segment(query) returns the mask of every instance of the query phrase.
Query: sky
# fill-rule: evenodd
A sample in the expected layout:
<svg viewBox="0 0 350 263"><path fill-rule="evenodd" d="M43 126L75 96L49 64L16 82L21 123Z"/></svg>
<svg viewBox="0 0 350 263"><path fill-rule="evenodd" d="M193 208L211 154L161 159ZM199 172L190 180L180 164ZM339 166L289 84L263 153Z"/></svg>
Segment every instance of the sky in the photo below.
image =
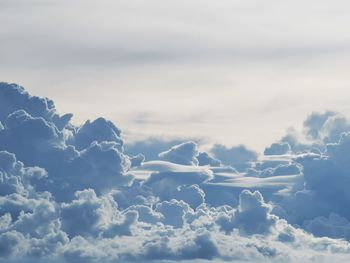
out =
<svg viewBox="0 0 350 263"><path fill-rule="evenodd" d="M226 262L265 263L307 263L350 262L350 143L349 70L350 52L349 15L350 3L342 0L329 1L177 0L122 1L118 0L0 0L0 263L46 262L51 263L175 263L222 263Z"/></svg>
<svg viewBox="0 0 350 263"><path fill-rule="evenodd" d="M47 0L0 0L0 24L5 25L0 27L0 75L2 81L20 84L33 94L54 99L59 112L74 112L73 122L80 126L85 120L103 116L113 121L121 128L128 143L149 137L186 138L199 138L207 144L221 143L229 146L244 144L253 149L262 152L265 146L274 142L290 127L301 129L302 123L311 112L330 110L341 112L350 117L350 108L347 102L349 77L350 35L348 31L350 4L345 0L327 1L232 0L212 1L182 0L178 1L160 0L139 1ZM256 136L257 129L261 135Z"/></svg>

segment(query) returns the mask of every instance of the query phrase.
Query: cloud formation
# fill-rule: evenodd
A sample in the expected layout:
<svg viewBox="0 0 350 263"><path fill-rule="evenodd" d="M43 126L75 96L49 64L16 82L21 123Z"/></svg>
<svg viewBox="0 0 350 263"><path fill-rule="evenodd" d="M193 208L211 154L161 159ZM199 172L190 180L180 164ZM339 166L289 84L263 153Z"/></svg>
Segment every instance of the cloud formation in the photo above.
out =
<svg viewBox="0 0 350 263"><path fill-rule="evenodd" d="M336 112L314 113L308 117L304 124L304 134L298 135L290 133L265 149L265 155L261 156L243 146L229 148L222 145L216 145L208 152L200 151L200 145L192 141L183 142L160 149L156 156L154 147L149 148L151 152L135 152L132 157L125 153L121 130L111 122L103 118L85 122L80 128L70 123L71 114L59 115L52 101L29 95L23 88L14 84L0 83L0 259L7 262L25 261L66 262L126 262L175 261L198 262L202 260L260 262L344 262L350 258L350 215L348 207L350 196L347 190L350 180L348 175L350 150L349 121ZM147 160L146 156L152 156L152 160Z"/></svg>

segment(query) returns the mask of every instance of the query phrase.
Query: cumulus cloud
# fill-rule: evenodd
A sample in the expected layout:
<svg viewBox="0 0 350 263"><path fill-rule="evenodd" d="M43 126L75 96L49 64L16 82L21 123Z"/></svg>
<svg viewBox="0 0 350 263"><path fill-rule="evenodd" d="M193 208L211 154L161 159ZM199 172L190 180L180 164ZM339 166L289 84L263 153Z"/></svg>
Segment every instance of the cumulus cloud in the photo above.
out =
<svg viewBox="0 0 350 263"><path fill-rule="evenodd" d="M199 153L196 157L198 161L198 165L202 166L206 165L215 166L222 166L222 164L220 160L216 159L206 152L199 152Z"/></svg>
<svg viewBox="0 0 350 263"><path fill-rule="evenodd" d="M169 150L172 147L179 144L183 143L183 140L179 139L169 139L153 137L151 137L144 140L130 142L126 142L125 147L125 151L128 155L133 156L134 156L141 153L145 156L145 160L149 161L153 160L157 160L159 159L158 155L162 152Z"/></svg>
<svg viewBox="0 0 350 263"><path fill-rule="evenodd" d="M96 120L92 122L86 122L81 128L76 128L67 122L65 127L58 127L56 110L53 103L48 100L30 96L19 86L2 83L2 94L1 99L6 99L6 105L4 112L15 110L4 117L4 126L0 133L0 150L4 150L15 154L20 161L29 166L39 166L45 169L50 175L50 179L45 184L41 184L40 190L47 190L54 194L55 198L61 200L72 197L75 191L91 187L100 192L115 185L129 184L133 178L127 172L131 165L129 158L123 154L122 141L120 137L120 131L110 122L102 118ZM119 178L119 180L108 180L108 178Z"/></svg>
<svg viewBox="0 0 350 263"><path fill-rule="evenodd" d="M79 150L85 149L85 148L89 147L91 143L95 141L100 142L107 141L111 142L115 142L120 150L123 145L123 141L121 138L121 131L111 122L103 118L98 118L92 122L88 120L83 126L78 129L74 137L73 145Z"/></svg>
<svg viewBox="0 0 350 263"><path fill-rule="evenodd" d="M283 142L281 143L274 143L269 147L265 148L264 153L266 155L282 155L288 153L290 150L290 145L287 143Z"/></svg>
<svg viewBox="0 0 350 263"><path fill-rule="evenodd" d="M198 161L196 157L198 154L197 144L193 142L187 142L172 147L172 148L166 151L159 154L159 158L162 160L168 161L174 163L186 165L198 165Z"/></svg>
<svg viewBox="0 0 350 263"><path fill-rule="evenodd" d="M253 193L245 189L240 195L239 204L237 211L234 217L234 225L237 225L239 229L248 234L258 233L259 234L268 232L271 226L275 224L276 217L269 215L271 208L266 204L265 204L262 196L260 192L256 191Z"/></svg>
<svg viewBox="0 0 350 263"><path fill-rule="evenodd" d="M250 167L253 162L256 161L258 156L256 152L253 151L248 149L244 146L243 145L232 147L230 148L223 145L217 144L216 145L215 144L211 150L211 151L217 159L218 159L223 163L227 165L231 165L238 170L242 171Z"/></svg>
<svg viewBox="0 0 350 263"><path fill-rule="evenodd" d="M311 220L306 220L303 224L304 229L312 233L316 236L322 237L341 238L348 240L350 240L350 222L345 218L338 215L332 212L328 217L320 216L322 217L317 217Z"/></svg>
<svg viewBox="0 0 350 263"><path fill-rule="evenodd" d="M96 236L100 235L105 236L130 235L130 226L137 218L136 213L128 212L122 215L117 208L117 204L110 195L99 197L96 194L93 189L84 189L86 190L76 192L75 194L76 198L70 203L63 203L62 206L61 213L63 226L62 227L65 232L71 237L78 236Z"/></svg>
<svg viewBox="0 0 350 263"><path fill-rule="evenodd" d="M11 84L0 82L0 121L5 121L10 114L18 110L23 110L33 117L39 117L43 118L48 121L52 121L59 129L61 129L68 125L71 118L73 114L67 114L60 116L57 112L53 101L49 99L45 98L40 98L36 96L32 96L26 92L23 88L16 84Z"/></svg>
<svg viewBox="0 0 350 263"><path fill-rule="evenodd" d="M350 258L350 215L347 206L350 200L347 188L350 183L348 173L349 169L350 139L347 120L338 113L313 113L304 123L305 131L303 140L292 132L265 149L265 156L260 157L254 152L242 146L230 148L216 144L209 153L198 150L201 146L191 141L153 147L151 151L144 153L137 151L129 157L125 151L120 129L111 122L102 118L86 122L79 128L69 122L71 114L59 116L52 101L29 95L24 89L14 84L0 83L0 260L12 261L79 262L128 262L176 261L201 262L197 260L269 262L344 262ZM147 160L147 155L156 158L151 161Z"/></svg>
<svg viewBox="0 0 350 263"><path fill-rule="evenodd" d="M304 129L307 136L308 137L314 140L321 140L327 143L336 142L340 139L341 134L348 131L350 129L350 125L349 121L344 116L339 113L330 111L327 111L322 113L314 112L305 120L304 125Z"/></svg>

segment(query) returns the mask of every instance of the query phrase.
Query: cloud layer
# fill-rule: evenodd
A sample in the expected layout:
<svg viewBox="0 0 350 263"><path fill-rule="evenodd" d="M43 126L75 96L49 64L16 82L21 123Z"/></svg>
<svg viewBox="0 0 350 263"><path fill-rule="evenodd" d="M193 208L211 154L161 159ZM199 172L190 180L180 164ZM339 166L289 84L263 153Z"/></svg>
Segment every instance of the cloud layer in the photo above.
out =
<svg viewBox="0 0 350 263"><path fill-rule="evenodd" d="M207 152L201 151L200 145L192 141L177 142L173 145L157 140L142 143L132 149L126 149L120 129L111 122L103 118L85 122L80 128L70 124L71 114L59 115L52 100L29 95L21 86L1 82L0 87L0 258L4 261L101 262L194 261L211 260L215 261L288 262L343 262L350 258L350 215L348 207L350 196L347 189L350 184L349 170L350 150L349 120L336 112L312 113L304 123L304 134L290 132L265 149L265 155L261 156L243 146L230 148L223 145L215 145ZM131 157L125 152L133 152Z"/></svg>

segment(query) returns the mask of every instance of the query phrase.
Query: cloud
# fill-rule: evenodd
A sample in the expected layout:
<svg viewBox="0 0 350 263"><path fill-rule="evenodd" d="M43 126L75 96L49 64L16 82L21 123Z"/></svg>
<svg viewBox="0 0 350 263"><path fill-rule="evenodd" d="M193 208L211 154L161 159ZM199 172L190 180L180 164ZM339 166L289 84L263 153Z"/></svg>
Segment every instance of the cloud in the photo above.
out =
<svg viewBox="0 0 350 263"><path fill-rule="evenodd" d="M10 231L12 232L8 232L0 234L0 257L4 258L7 257L18 254L20 255L23 249L24 251L25 247L25 240L24 236L20 233L15 231Z"/></svg>
<svg viewBox="0 0 350 263"><path fill-rule="evenodd" d="M64 128L69 122L73 114L66 114L62 116L58 115L53 101L46 98L40 98L36 96L32 96L26 92L23 88L16 84L9 84L4 82L0 82L0 121L4 122L9 114L14 112L18 110L23 110L33 117L40 117L48 121L51 121L60 129Z"/></svg>
<svg viewBox="0 0 350 263"><path fill-rule="evenodd" d="M348 240L350 240L350 222L345 218L341 217L335 213L331 213L328 218L321 216L322 217L317 217L311 220L307 220L303 223L303 227L309 232L317 236L322 237L341 238Z"/></svg>
<svg viewBox="0 0 350 263"><path fill-rule="evenodd" d="M290 150L290 145L287 143L274 143L269 147L264 149L264 155L282 155L288 153Z"/></svg>
<svg viewBox="0 0 350 263"><path fill-rule="evenodd" d="M196 157L198 155L198 151L196 143L192 142L187 142L174 146L170 149L168 151L162 152L159 154L159 158L162 160L168 161L174 163L186 165L198 165L198 161Z"/></svg>
<svg viewBox="0 0 350 263"><path fill-rule="evenodd" d="M145 160L149 161L154 160L158 160L159 158L158 157L159 153L169 150L172 147L179 144L183 143L183 140L177 139L172 140L168 140L160 138L156 138L152 137L144 140L131 142L132 143L126 143L125 146L125 151L128 155L133 156L138 154L141 153L145 156Z"/></svg>
<svg viewBox="0 0 350 263"><path fill-rule="evenodd" d="M250 167L252 162L256 161L258 156L256 152L253 151L248 149L244 146L242 145L234 147L228 148L223 145L215 144L211 150L211 151L217 159L218 159L223 163L227 165L231 165L238 170L243 170Z"/></svg>
<svg viewBox="0 0 350 263"><path fill-rule="evenodd" d="M92 122L86 121L83 126L78 129L75 135L73 144L77 150L80 150L88 148L92 142L96 141L99 142L107 141L111 142L115 142L119 149L120 150L123 145L123 141L121 138L121 131L111 122L103 118L98 118Z"/></svg>
<svg viewBox="0 0 350 263"><path fill-rule="evenodd" d="M164 222L169 225L171 225L175 227L180 228L183 226L184 222L184 217L186 213L190 208L187 203L173 199L170 201L163 201L162 203L158 203L155 210L160 213L164 216Z"/></svg>
<svg viewBox="0 0 350 263"><path fill-rule="evenodd" d="M178 187L176 192L174 194L173 198L184 201L188 204L193 208L197 207L205 202L205 193L198 185L194 184L190 185L185 185Z"/></svg>
<svg viewBox="0 0 350 263"><path fill-rule="evenodd" d="M21 160L30 165L45 162L40 160L39 154L43 154L51 148L60 147L63 143L63 135L56 127L53 123L47 122L43 117L33 117L23 110L18 110L8 115L5 124L5 129L1 131L0 138L0 148L16 153Z"/></svg>
<svg viewBox="0 0 350 263"><path fill-rule="evenodd" d="M258 173L258 176L261 177L282 176L289 175L297 175L302 174L302 166L299 164L292 162L291 163L283 164L279 164L276 166L269 167L264 169Z"/></svg>
<svg viewBox="0 0 350 263"><path fill-rule="evenodd" d="M114 237L118 235L131 235L130 226L137 218L134 213L128 212L123 215L117 208L117 203L113 200L112 196L97 197L97 196L93 189L84 189L86 190L76 192L75 194L76 198L70 203L63 203L61 212L62 220L62 228L70 237L79 236L96 236L100 235L108 237L110 236Z"/></svg>
<svg viewBox="0 0 350 263"><path fill-rule="evenodd" d="M340 137L343 132L347 132L350 128L350 124L348 120L342 115L336 112L327 111L322 113L314 112L304 121L304 128L306 135L310 138L314 140L321 140L327 143L337 142L340 138Z"/></svg>
<svg viewBox="0 0 350 263"><path fill-rule="evenodd" d="M46 99L42 99L28 95L22 88L15 85L3 85L10 95L15 94L10 96L5 93L3 97L9 97L7 109L15 109L15 111L9 114L4 121L4 129L0 130L0 150L5 150L15 154L18 159L27 165L43 167L50 175L50 180L47 180L46 185L40 185L40 190L48 190L54 194L55 198L62 200L66 198L71 198L76 190L82 190L89 187L94 187L97 192L113 186L127 184L133 179L127 172L131 164L129 158L123 154L122 141L120 137L120 131L110 122L101 117L93 122L87 122L80 128L76 128L69 124L66 128L60 129L56 126L55 109L53 103ZM17 110L19 102L31 105L24 107L34 114L43 116L34 117L22 109ZM108 180L108 178L118 178L120 180ZM103 175L105 180L98 180ZM85 179L81 180L82 175Z"/></svg>
<svg viewBox="0 0 350 263"><path fill-rule="evenodd" d="M207 153L205 152L199 152L199 153L196 157L198 161L198 165L202 166L206 165L215 166L221 166L222 164L220 160L214 158Z"/></svg>
<svg viewBox="0 0 350 263"><path fill-rule="evenodd" d="M145 156L143 154L139 154L137 155L136 155L130 158L131 163L131 167L139 167L145 160Z"/></svg>
<svg viewBox="0 0 350 263"><path fill-rule="evenodd" d="M233 223L244 233L251 234L261 234L269 232L270 227L276 223L277 219L276 217L269 215L271 209L264 201L262 196L260 192L256 191L253 193L245 189L240 195L239 200L239 205L237 211L234 216L234 219Z"/></svg>
<svg viewBox="0 0 350 263"><path fill-rule="evenodd" d="M326 151L322 154L309 153L297 158L297 162L303 166L303 173L305 181L305 190L295 195L298 199L296 206L297 211L296 212L300 220L310 219L320 216L327 216L332 212L349 219L349 213L345 208L350 199L350 197L347 193L346 187L350 183L349 178L347 175L348 167L347 159L349 155L349 135L344 133L338 143L326 144Z"/></svg>
<svg viewBox="0 0 350 263"><path fill-rule="evenodd" d="M258 157L256 153L243 146L229 148L222 145L215 145L209 153L197 150L201 146L192 141L177 143L159 151L159 146L151 146L152 151L158 151L160 158L147 162L143 153L130 157L124 151L124 144L120 130L111 122L102 118L86 122L79 128L58 116L52 101L31 96L17 85L1 83L0 99L8 104L1 105L0 154L0 260L12 262L42 261L49 262L194 262L206 261L285 262L344 262L350 258L349 227L350 215L347 208L350 198L347 189L349 183L349 135L346 131L347 120L335 113L318 115L314 113L306 122L304 136L289 132L286 136L268 148L269 155Z"/></svg>
<svg viewBox="0 0 350 263"><path fill-rule="evenodd" d="M162 200L169 200L173 198L176 198L187 201L191 206L195 207L203 202L205 194L199 186L212 178L212 172L206 168L193 166L183 166L176 164L159 162L161 163L152 163L155 170L150 175L144 182L144 185L151 188L154 195L158 197ZM146 163L140 168L142 169L146 168L148 163Z"/></svg>

